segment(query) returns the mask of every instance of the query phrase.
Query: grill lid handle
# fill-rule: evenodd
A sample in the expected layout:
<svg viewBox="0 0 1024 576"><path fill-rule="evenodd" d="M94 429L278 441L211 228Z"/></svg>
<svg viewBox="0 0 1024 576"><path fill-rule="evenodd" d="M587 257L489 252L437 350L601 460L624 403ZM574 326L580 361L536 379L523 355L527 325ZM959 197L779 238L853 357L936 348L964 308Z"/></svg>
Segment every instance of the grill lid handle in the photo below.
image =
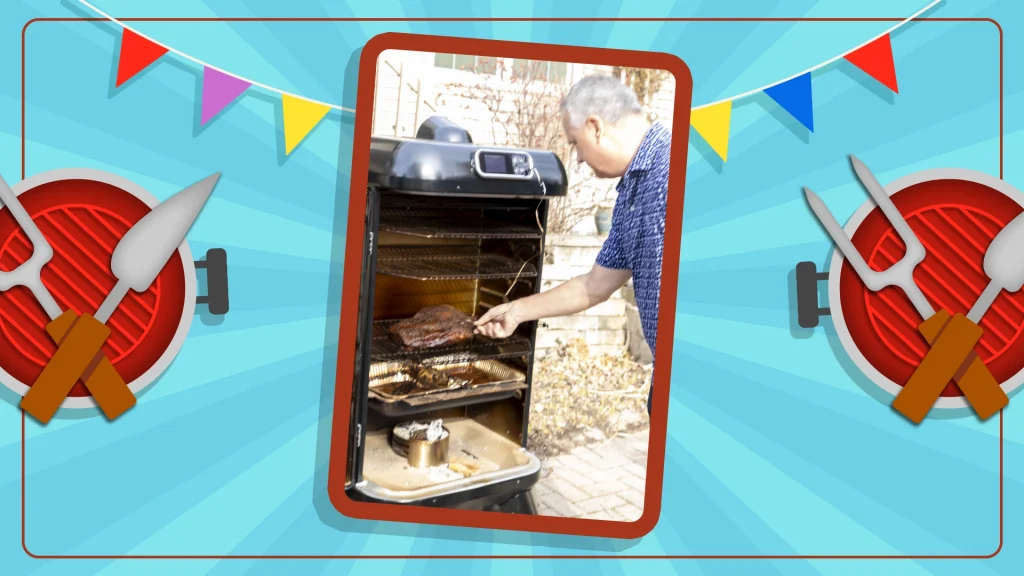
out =
<svg viewBox="0 0 1024 576"><path fill-rule="evenodd" d="M440 141L454 143L465 143L470 144L473 142L471 136L468 131L443 116L436 115L428 118L423 122L417 131L416 136L417 139Z"/></svg>

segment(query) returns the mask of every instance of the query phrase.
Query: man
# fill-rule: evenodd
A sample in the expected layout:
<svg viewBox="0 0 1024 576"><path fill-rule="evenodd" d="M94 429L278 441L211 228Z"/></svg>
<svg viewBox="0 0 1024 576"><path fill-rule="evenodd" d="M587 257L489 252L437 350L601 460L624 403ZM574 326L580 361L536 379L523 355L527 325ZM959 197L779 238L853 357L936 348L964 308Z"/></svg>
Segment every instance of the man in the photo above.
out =
<svg viewBox="0 0 1024 576"><path fill-rule="evenodd" d="M476 322L476 332L492 338L507 338L520 323L581 312L605 301L632 278L644 336L653 353L656 349L657 319L659 301L671 133L659 123L649 121L635 93L613 76L595 75L584 78L572 88L561 104L563 128L570 144L575 147L579 162L586 163L599 178L619 178L610 232L591 270L550 290L492 308ZM646 404L650 415L650 393Z"/></svg>

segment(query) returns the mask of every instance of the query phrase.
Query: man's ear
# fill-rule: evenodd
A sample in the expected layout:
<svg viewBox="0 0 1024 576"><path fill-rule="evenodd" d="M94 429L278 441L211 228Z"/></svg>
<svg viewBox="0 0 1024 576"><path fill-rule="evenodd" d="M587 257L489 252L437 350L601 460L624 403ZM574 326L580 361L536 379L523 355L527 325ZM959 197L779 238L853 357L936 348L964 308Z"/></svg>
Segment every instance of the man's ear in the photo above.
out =
<svg viewBox="0 0 1024 576"><path fill-rule="evenodd" d="M593 130L596 141L604 134L605 130L605 126L603 121L600 117L591 115L586 119L586 124L590 130Z"/></svg>

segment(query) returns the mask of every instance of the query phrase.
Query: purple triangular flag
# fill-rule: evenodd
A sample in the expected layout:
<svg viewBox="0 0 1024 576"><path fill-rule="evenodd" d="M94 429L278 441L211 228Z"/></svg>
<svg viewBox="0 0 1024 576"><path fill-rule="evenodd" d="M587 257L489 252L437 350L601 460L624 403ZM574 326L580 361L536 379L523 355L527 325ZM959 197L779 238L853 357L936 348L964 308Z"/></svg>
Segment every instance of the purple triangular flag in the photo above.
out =
<svg viewBox="0 0 1024 576"><path fill-rule="evenodd" d="M201 124L204 124L235 99L251 85L250 83L204 66Z"/></svg>

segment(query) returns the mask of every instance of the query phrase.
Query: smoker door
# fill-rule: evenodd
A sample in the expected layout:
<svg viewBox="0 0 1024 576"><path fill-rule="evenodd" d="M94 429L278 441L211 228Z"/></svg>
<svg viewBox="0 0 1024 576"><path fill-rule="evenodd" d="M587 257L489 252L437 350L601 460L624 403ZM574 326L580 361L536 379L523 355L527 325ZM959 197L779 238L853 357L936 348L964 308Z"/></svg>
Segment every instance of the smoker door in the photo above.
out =
<svg viewBox="0 0 1024 576"><path fill-rule="evenodd" d="M368 392L367 388L370 357L374 302L374 281L376 273L376 247L378 236L380 191L374 188L367 190L366 214L364 222L364 258L360 281L358 328L352 390L352 399L350 405L350 428L348 450L349 457L346 478L346 486L350 487L362 480L362 468L364 456L368 402Z"/></svg>

